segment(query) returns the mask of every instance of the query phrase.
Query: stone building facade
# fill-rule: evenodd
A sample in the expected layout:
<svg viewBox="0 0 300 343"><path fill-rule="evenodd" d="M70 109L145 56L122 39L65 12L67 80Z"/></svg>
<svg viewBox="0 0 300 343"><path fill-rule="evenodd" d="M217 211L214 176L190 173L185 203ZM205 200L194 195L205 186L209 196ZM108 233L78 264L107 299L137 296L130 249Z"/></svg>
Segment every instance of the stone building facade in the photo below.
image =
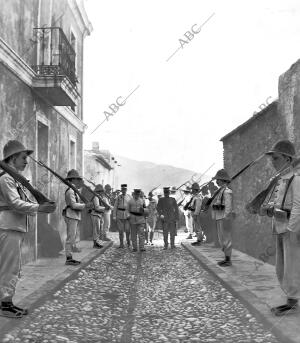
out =
<svg viewBox="0 0 300 343"><path fill-rule="evenodd" d="M278 140L285 139L290 139L296 146L298 152L300 148L300 137L298 133L300 132L300 103L299 99L300 89L300 59L290 69L280 76L279 81L279 98L260 112L256 114L247 121L222 138L224 153L224 167L229 173L231 177L245 165L253 160L272 147ZM234 194L234 210L236 214L236 218L233 224L233 233L234 247L246 253L270 263L274 263L274 239L271 232L271 222L270 218L251 215L246 212L245 206L263 187L267 186L269 179L275 174L269 160L265 157L259 163L252 167L231 183Z"/></svg>
<svg viewBox="0 0 300 343"><path fill-rule="evenodd" d="M82 95L83 87L83 49L85 37L91 33L92 29L81 0L0 0L0 114L2 129L0 140L0 150L9 139L18 139L27 147L35 151L33 157L45 163L64 177L69 169L74 168L83 173L83 149L82 138L86 126L83 121ZM57 209L55 213L50 215L38 215L36 219L31 220L29 232L25 240L23 255L25 262L37 258L45 247L41 246L44 223L48 223L62 235L65 225L61 215L64 204L64 195L66 187L55 179L45 170L30 160L24 175L40 190L46 195L57 202Z"/></svg>

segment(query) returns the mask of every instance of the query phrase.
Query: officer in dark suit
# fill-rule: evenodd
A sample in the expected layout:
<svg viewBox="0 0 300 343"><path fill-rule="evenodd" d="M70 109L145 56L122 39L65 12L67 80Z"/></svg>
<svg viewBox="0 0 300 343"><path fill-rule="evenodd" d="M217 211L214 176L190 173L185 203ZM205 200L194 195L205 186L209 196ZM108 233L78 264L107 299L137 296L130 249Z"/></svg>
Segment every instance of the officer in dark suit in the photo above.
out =
<svg viewBox="0 0 300 343"><path fill-rule="evenodd" d="M157 205L157 211L163 227L164 247L165 251L168 247L168 235L170 232L170 242L171 248L175 248L175 244L176 228L179 218L179 212L177 203L175 199L170 196L170 187L164 187L163 189L164 193L164 197L160 198Z"/></svg>

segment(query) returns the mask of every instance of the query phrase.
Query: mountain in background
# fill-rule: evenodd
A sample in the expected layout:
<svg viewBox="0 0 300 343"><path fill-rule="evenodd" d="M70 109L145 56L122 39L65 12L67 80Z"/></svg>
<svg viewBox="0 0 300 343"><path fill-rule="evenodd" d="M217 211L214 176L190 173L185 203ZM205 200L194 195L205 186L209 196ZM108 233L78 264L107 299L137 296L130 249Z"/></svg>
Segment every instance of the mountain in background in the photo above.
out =
<svg viewBox="0 0 300 343"><path fill-rule="evenodd" d="M200 177L201 173L196 173L195 171L174 167L173 166L156 164L151 162L134 160L120 156L115 156L118 162L121 166L117 168L116 180L119 188L122 183L128 184L128 189L139 188L147 192L153 188L160 185L159 189L166 186L174 186L178 187L189 179L194 175L194 180L196 180ZM204 175L199 183L203 183L209 180L212 176Z"/></svg>

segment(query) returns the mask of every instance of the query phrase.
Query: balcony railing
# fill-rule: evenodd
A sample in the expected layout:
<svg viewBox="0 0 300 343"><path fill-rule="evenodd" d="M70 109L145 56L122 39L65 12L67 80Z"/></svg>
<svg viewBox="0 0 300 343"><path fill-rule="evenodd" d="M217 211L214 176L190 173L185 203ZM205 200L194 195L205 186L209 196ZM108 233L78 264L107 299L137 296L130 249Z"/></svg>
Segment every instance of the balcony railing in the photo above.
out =
<svg viewBox="0 0 300 343"><path fill-rule="evenodd" d="M37 75L46 76L54 76L58 75L63 76L67 76L75 87L78 81L76 77L76 69L75 65L76 55L72 46L69 42L63 31L60 27L44 27L42 28L34 28L34 31L37 43L37 64L32 67Z"/></svg>

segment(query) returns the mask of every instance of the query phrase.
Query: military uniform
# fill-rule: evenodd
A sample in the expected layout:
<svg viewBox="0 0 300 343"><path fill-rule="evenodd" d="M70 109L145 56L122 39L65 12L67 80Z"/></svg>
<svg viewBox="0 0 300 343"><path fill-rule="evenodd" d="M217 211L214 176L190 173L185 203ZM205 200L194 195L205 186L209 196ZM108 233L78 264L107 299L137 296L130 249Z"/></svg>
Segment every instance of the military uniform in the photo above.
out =
<svg viewBox="0 0 300 343"><path fill-rule="evenodd" d="M103 221L104 223L103 215L105 208L105 207L100 205L100 201L98 197L94 196L92 200L93 206L93 208L90 213L93 226L93 240L94 244L93 247L96 248L102 248L101 241L103 238ZM104 192L103 186L100 184L95 186L94 192L99 193L99 195Z"/></svg>
<svg viewBox="0 0 300 343"><path fill-rule="evenodd" d="M150 201L149 199L149 203L147 206L148 211L149 209L149 214L147 218L147 224L149 228L150 236L150 244L154 244L152 242L157 219L157 202L153 197Z"/></svg>
<svg viewBox="0 0 300 343"><path fill-rule="evenodd" d="M81 218L81 211L85 208L85 204L81 202L79 196L75 193L73 189L70 188L65 191L65 199L66 205L64 219L66 223L67 231L67 236L65 245L65 249L66 257L72 257L72 250L74 249L76 242L76 235L78 235L79 225Z"/></svg>
<svg viewBox="0 0 300 343"><path fill-rule="evenodd" d="M187 238L190 239L192 238L193 230L193 220L191 212L191 210L189 209L184 210L184 207L191 201L192 197L192 195L190 194L186 194L182 204L183 213L185 218L185 223L188 234L189 234ZM190 190L185 190L188 191Z"/></svg>
<svg viewBox="0 0 300 343"><path fill-rule="evenodd" d="M107 237L107 232L109 231L111 224L111 217L112 211L111 211L113 207L112 202L113 201L112 196L110 193L111 192L111 188L110 185L106 184L105 187L104 200L111 206L109 209L105 209L104 214L103 233L103 240L109 241L109 239Z"/></svg>
<svg viewBox="0 0 300 343"><path fill-rule="evenodd" d="M193 198L191 204L191 213L193 222L193 226L196 234L197 236L197 242L200 243L203 241L203 232L200 220L200 215L202 202L202 198L201 194L197 193L192 196Z"/></svg>
<svg viewBox="0 0 300 343"><path fill-rule="evenodd" d="M140 251L145 251L144 247L145 237L145 232L146 221L144 216L145 206L144 200L140 198L136 199L133 196L128 202L129 220L131 228L131 236L133 251L137 251L137 235L139 238L139 247ZM139 190L135 190L135 194L139 194Z"/></svg>
<svg viewBox="0 0 300 343"><path fill-rule="evenodd" d="M27 309L22 309L16 306L12 303L12 299L15 294L16 286L20 274L21 266L21 252L22 244L25 235L28 231L28 216L34 216L39 211L49 213L55 211L55 204L50 205L51 209L45 210L48 205L41 205L31 202L28 198L24 187L11 176L3 171L0 178L0 287L1 315L14 318L19 318L29 313ZM3 150L4 160L14 170L16 174L25 169L27 163L23 156L32 154L34 152L25 148L19 141L11 140L5 145Z"/></svg>
<svg viewBox="0 0 300 343"><path fill-rule="evenodd" d="M168 236L170 232L170 242L171 248L175 248L175 236L177 235L176 228L176 223L179 219L179 215L178 206L176 200L172 197L168 197L169 191L169 187L165 187L164 190L165 196L158 200L157 209L161 221L163 226L164 248L167 249L168 245Z"/></svg>
<svg viewBox="0 0 300 343"><path fill-rule="evenodd" d="M223 252L227 258L231 259L232 249L232 245L231 224L232 202L232 190L226 187L216 196L212 203L212 219L216 221L216 226L219 243ZM217 209L219 205L224 206L224 209Z"/></svg>
<svg viewBox="0 0 300 343"><path fill-rule="evenodd" d="M120 247L124 247L123 239L124 241L124 234L125 232L126 236L127 245L130 246L130 226L129 219L128 204L131 197L129 194L120 194L116 199L114 204L113 213L113 219L117 221L118 232L119 232ZM127 185L123 184L120 188L127 189Z"/></svg>
<svg viewBox="0 0 300 343"><path fill-rule="evenodd" d="M275 315L280 316L293 313L298 311L298 300L300 296L300 169L299 165L293 169L291 165L279 177L275 186L267 197L268 203L262 206L260 214L262 215L267 214L272 217L272 229L276 239L276 272L278 280L283 291L287 297L287 304L271 308L271 310ZM293 144L289 141L279 141L268 154L271 155L276 153L282 156L286 156L292 159L295 155L295 150ZM266 208L272 209L269 211L265 212Z"/></svg>

